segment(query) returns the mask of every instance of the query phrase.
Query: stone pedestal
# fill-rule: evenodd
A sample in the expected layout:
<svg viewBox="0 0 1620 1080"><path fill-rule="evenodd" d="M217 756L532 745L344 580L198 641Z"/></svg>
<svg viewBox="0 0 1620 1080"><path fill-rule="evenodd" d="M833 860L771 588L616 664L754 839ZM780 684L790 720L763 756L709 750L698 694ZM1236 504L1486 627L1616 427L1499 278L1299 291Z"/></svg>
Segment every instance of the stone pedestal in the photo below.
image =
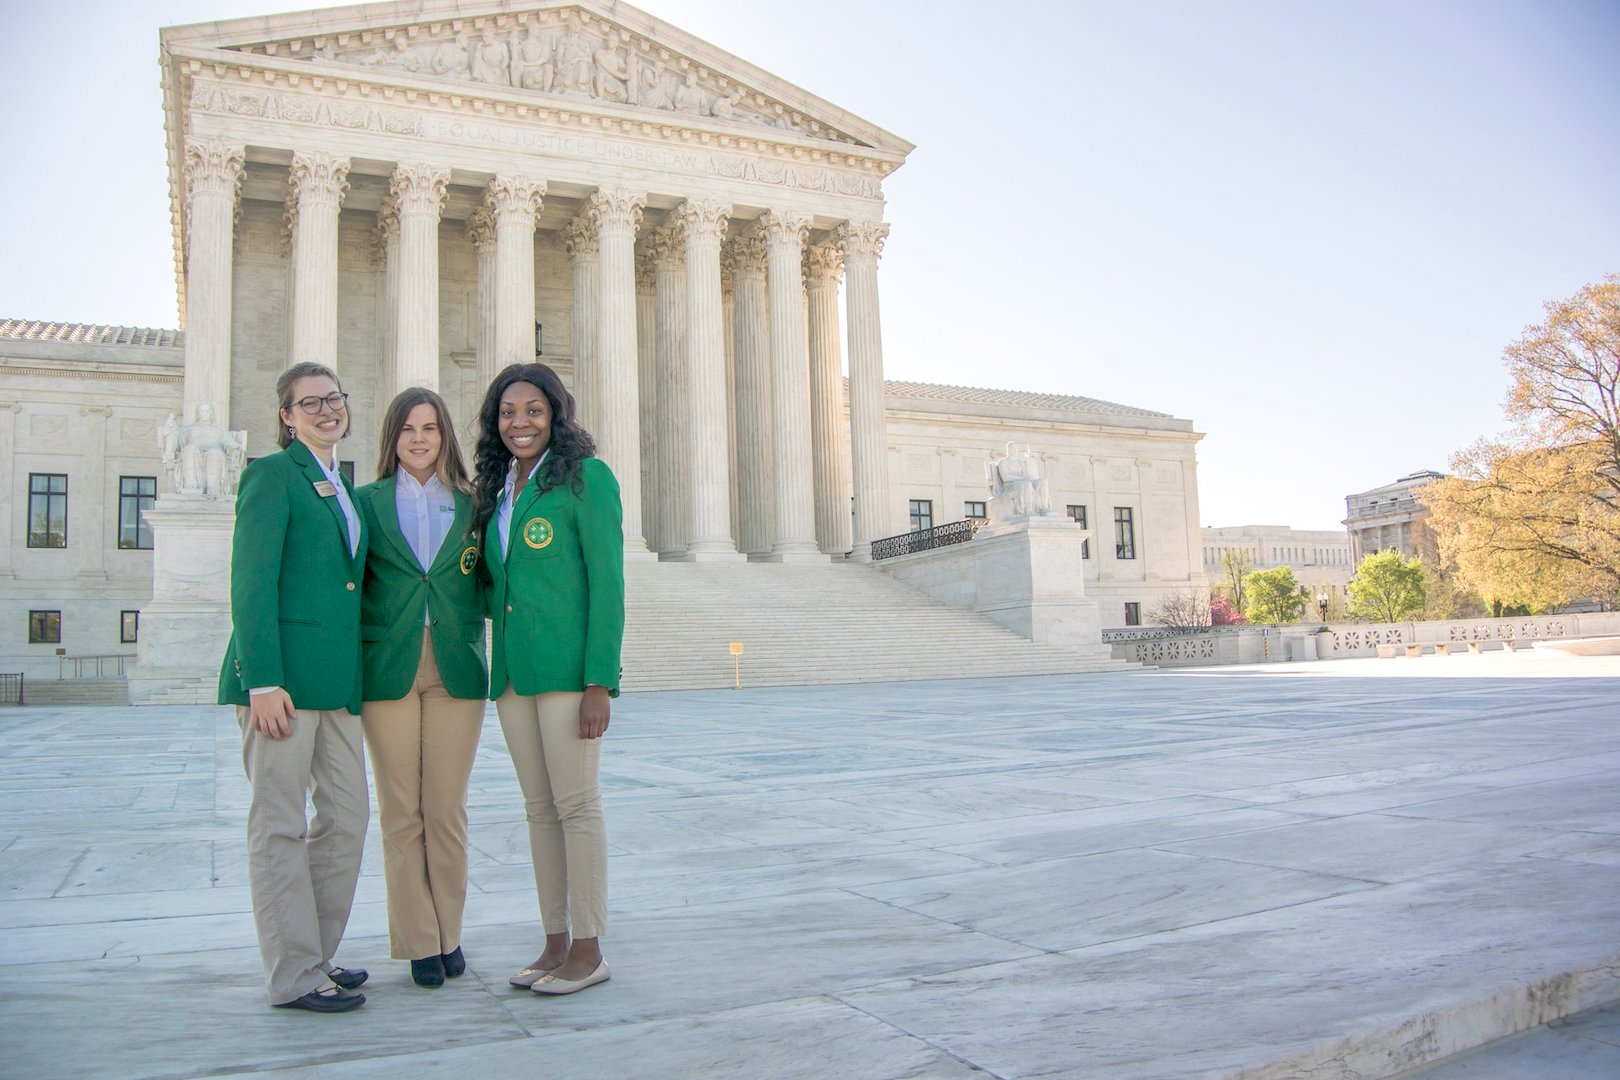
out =
<svg viewBox="0 0 1620 1080"><path fill-rule="evenodd" d="M1037 643L1094 649L1101 655L1108 653L1101 642L1101 622L1098 604L1086 597L1080 545L1091 533L1065 518L1033 517L987 526L966 546L973 549L977 566L976 609Z"/></svg>
<svg viewBox="0 0 1620 1080"><path fill-rule="evenodd" d="M193 495L163 495L145 516L154 536L153 598L141 611L137 661L127 677L130 704L207 704L216 701L217 672L232 630L229 603L234 507L230 502Z"/></svg>

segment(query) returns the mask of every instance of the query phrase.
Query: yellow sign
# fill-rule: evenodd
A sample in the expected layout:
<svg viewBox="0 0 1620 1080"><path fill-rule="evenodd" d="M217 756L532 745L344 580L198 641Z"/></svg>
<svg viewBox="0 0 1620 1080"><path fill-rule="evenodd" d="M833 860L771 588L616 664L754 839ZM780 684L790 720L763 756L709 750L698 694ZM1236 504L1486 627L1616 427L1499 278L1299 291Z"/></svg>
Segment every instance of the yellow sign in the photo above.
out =
<svg viewBox="0 0 1620 1080"><path fill-rule="evenodd" d="M732 642L729 647L730 655L739 656L744 653L744 645L740 642Z"/></svg>
<svg viewBox="0 0 1620 1080"><path fill-rule="evenodd" d="M740 642L733 642L729 644L729 653L734 657L734 689L740 689L740 658L744 651L744 645Z"/></svg>

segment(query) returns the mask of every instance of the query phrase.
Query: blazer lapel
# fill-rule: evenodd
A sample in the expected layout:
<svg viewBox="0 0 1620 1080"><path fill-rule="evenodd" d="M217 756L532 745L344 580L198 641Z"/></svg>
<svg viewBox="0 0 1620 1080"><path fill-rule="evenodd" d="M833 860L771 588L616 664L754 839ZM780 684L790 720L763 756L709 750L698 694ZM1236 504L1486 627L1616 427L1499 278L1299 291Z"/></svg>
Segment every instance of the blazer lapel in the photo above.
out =
<svg viewBox="0 0 1620 1080"><path fill-rule="evenodd" d="M398 521L396 475L385 478L367 492L372 509L383 537L409 565L419 565L416 555L400 529Z"/></svg>
<svg viewBox="0 0 1620 1080"><path fill-rule="evenodd" d="M532 474L525 484L523 492L516 498L510 522L510 529L505 556L505 560L509 565L511 554L520 540L525 517L538 497L539 484Z"/></svg>
<svg viewBox="0 0 1620 1080"><path fill-rule="evenodd" d="M459 562L465 546L466 536L471 520L472 510L470 498L460 492L452 492L455 513L450 529L429 570L436 569L446 562Z"/></svg>
<svg viewBox="0 0 1620 1080"><path fill-rule="evenodd" d="M328 482L326 474L309 449L302 442L295 440L289 445L288 450L300 464L304 475L312 487ZM349 551L349 539L347 521L339 501L335 494L321 496L321 501L332 515L343 552L347 555ZM354 504L354 495L350 489L350 502Z"/></svg>

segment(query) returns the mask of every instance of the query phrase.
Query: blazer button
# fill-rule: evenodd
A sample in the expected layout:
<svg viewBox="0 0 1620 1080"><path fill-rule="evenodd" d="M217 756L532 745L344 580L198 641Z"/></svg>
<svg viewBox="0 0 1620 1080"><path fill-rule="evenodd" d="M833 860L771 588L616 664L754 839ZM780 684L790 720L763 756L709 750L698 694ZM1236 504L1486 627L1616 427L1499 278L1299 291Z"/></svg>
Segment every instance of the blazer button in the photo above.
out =
<svg viewBox="0 0 1620 1080"><path fill-rule="evenodd" d="M353 582L346 583L346 589L349 591L354 591L356 587Z"/></svg>
<svg viewBox="0 0 1620 1080"><path fill-rule="evenodd" d="M506 605L506 610L509 614L514 610L512 605Z"/></svg>

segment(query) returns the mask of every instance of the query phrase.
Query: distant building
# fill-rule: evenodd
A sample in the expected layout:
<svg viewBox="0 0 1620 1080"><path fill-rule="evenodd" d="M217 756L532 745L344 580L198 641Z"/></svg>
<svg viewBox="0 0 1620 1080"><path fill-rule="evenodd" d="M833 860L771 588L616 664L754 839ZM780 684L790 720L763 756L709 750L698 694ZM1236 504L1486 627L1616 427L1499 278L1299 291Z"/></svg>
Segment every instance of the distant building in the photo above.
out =
<svg viewBox="0 0 1620 1080"><path fill-rule="evenodd" d="M1350 541L1345 533L1331 530L1296 530L1287 526L1265 525L1247 525L1224 527L1204 527L1201 532L1204 570L1214 584L1223 581L1222 557L1227 551L1240 550L1249 552L1255 571L1285 566L1291 568L1300 584L1309 591L1311 599L1307 612L1318 616L1320 599L1325 595L1329 602L1329 613L1343 611L1344 589L1354 572Z"/></svg>
<svg viewBox="0 0 1620 1080"><path fill-rule="evenodd" d="M1395 550L1407 557L1420 556L1431 562L1436 561L1437 553L1434 537L1425 524L1429 511L1415 496L1416 491L1432 481L1444 478L1444 474L1431 470L1422 470L1405 476L1390 484L1346 497L1347 517L1344 522L1350 537L1352 568L1366 555L1385 550Z"/></svg>

